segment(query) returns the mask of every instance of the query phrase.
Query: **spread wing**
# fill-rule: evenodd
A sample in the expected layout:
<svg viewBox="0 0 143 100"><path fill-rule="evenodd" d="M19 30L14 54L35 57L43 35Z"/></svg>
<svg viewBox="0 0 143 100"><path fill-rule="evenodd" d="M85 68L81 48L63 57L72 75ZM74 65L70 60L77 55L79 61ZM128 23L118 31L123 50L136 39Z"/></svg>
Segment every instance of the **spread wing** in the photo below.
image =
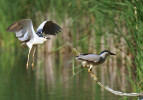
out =
<svg viewBox="0 0 143 100"><path fill-rule="evenodd" d="M87 61L91 61L96 63L97 62L101 59L101 57L97 55L93 54L81 54L75 58L78 60Z"/></svg>
<svg viewBox="0 0 143 100"><path fill-rule="evenodd" d="M44 22L40 24L40 25L37 29L37 33L40 32L38 33L43 33L51 35L55 35L59 33L60 31L61 33L62 28L55 23L51 21L44 21Z"/></svg>
<svg viewBox="0 0 143 100"><path fill-rule="evenodd" d="M7 29L7 31L11 32L15 32L16 34L16 38L17 36L19 40L25 42L31 40L32 37L33 39L34 35L36 35L34 30L33 27L32 20L28 19L23 19L18 21L17 21L10 25Z"/></svg>

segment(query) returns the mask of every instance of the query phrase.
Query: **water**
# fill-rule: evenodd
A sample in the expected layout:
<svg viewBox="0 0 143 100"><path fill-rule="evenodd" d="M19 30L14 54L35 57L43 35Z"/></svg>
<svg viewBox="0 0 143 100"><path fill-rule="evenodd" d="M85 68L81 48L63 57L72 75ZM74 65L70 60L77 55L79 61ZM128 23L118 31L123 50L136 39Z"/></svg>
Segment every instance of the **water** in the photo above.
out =
<svg viewBox="0 0 143 100"><path fill-rule="evenodd" d="M96 82L92 80L86 70L83 71L78 74L73 78L71 78L72 76L72 70L71 66L64 67L60 70L58 66L52 67L45 64L47 63L42 64L33 71L31 70L26 70L25 67L26 61L26 57L22 59L19 59L24 56L22 54L19 58L19 54L16 55L18 56L12 57L8 57L8 59L3 62L1 60L0 75L0 100L114 100L125 99L122 97L113 95L107 91L102 90L96 83ZM132 100L132 98L128 99Z"/></svg>

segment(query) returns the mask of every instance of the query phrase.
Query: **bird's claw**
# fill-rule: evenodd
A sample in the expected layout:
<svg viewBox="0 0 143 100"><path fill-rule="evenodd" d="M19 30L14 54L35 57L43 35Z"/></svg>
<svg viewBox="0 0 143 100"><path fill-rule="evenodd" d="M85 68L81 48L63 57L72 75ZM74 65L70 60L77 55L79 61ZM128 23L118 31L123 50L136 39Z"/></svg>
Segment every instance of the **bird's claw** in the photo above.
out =
<svg viewBox="0 0 143 100"><path fill-rule="evenodd" d="M91 76L95 78L98 79L98 78L94 75Z"/></svg>
<svg viewBox="0 0 143 100"><path fill-rule="evenodd" d="M32 62L31 66L32 64L32 70L34 70L34 64Z"/></svg>
<svg viewBox="0 0 143 100"><path fill-rule="evenodd" d="M89 68L85 65L83 65L83 68Z"/></svg>
<svg viewBox="0 0 143 100"><path fill-rule="evenodd" d="M95 79L94 80L98 81L98 78L94 75L91 76Z"/></svg>
<svg viewBox="0 0 143 100"><path fill-rule="evenodd" d="M93 74L91 70L93 69L89 69L88 71L94 79L97 83L98 82L98 78Z"/></svg>
<svg viewBox="0 0 143 100"><path fill-rule="evenodd" d="M28 62L26 65L26 69L28 70Z"/></svg>

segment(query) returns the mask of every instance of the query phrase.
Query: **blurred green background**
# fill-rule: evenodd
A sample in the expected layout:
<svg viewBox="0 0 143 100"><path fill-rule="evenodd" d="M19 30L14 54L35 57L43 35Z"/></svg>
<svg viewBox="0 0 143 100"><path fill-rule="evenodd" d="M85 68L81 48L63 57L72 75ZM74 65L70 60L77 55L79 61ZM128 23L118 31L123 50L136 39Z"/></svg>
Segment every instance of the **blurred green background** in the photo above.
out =
<svg viewBox="0 0 143 100"><path fill-rule="evenodd" d="M102 50L109 49L111 52L116 53L116 56L108 58L105 64L101 65L98 67L94 67L93 71L102 83L107 85L113 89L125 92L142 92L143 88L143 0L0 0L0 61L0 100L70 100L136 100L138 97L124 97L116 96L103 89L96 84L91 78L86 69L82 68L80 63L74 60L74 56L72 52L72 48L76 48L79 52L84 53L94 53L99 54ZM12 23L18 20L28 18L32 19L35 30L40 23L47 19L51 20L61 26L63 30L60 34L48 41L43 45L39 45L36 54L36 65L34 71L30 70L26 70L26 63L28 51L28 48L24 46L20 46L20 41L15 37L15 33L6 32L6 28Z"/></svg>

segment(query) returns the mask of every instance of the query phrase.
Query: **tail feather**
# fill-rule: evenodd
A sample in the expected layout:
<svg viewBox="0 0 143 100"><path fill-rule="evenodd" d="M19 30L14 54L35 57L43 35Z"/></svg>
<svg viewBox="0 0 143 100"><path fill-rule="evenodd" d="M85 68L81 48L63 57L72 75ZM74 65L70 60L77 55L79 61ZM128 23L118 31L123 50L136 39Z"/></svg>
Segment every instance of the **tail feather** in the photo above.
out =
<svg viewBox="0 0 143 100"><path fill-rule="evenodd" d="M83 60L81 57L77 56L74 58L77 60L81 60L79 61Z"/></svg>

